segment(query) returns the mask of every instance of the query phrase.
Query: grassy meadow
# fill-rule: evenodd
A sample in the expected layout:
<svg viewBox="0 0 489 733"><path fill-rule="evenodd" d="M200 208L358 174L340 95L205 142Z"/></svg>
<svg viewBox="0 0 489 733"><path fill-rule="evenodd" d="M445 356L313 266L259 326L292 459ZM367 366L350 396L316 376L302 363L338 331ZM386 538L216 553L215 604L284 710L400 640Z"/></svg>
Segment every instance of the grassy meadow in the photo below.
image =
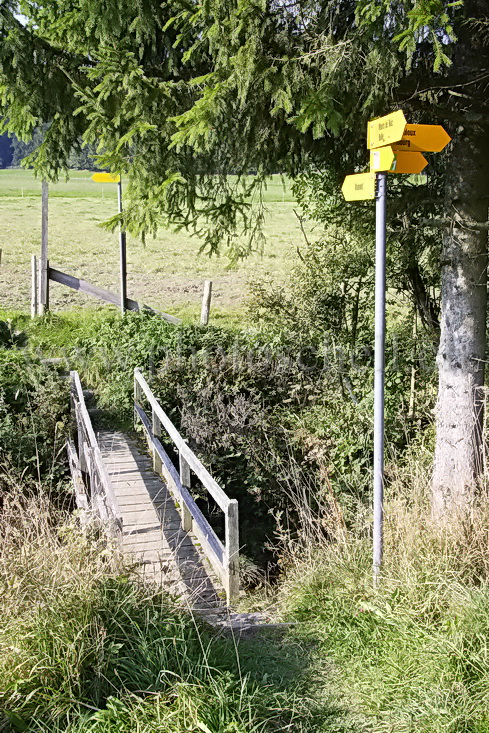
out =
<svg viewBox="0 0 489 733"><path fill-rule="evenodd" d="M286 279L303 238L294 211L294 201L289 184L276 175L271 181L266 194L267 214L265 227L266 245L263 253L255 253L232 268L226 255L211 258L198 252L201 243L187 232L160 231L155 239L149 237L145 244L128 236L128 295L153 307L184 316L196 317L199 312L203 281L211 278L213 282L212 314L215 319L232 316L242 310L249 280L264 278L282 282ZM93 183L89 171L72 171L69 180L50 185L49 230L49 256L52 266L111 290L118 291L118 236L103 229L99 226L117 211L117 189L115 185ZM0 170L0 215L3 223L2 258L0 269L0 307L6 310L28 310L30 294L30 260L32 254L39 254L41 225L41 184L29 170ZM51 306L53 311L72 310L82 307L107 307L90 298L51 282Z"/></svg>

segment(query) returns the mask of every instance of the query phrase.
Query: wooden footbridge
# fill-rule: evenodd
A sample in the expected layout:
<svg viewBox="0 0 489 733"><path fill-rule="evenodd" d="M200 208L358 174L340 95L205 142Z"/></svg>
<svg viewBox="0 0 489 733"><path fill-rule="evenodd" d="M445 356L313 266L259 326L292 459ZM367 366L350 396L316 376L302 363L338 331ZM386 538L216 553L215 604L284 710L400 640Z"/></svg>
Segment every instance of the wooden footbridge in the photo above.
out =
<svg viewBox="0 0 489 733"><path fill-rule="evenodd" d="M186 443L158 402L141 372L136 369L134 375L134 406L135 422L142 426L149 452L139 445L136 439L119 432L103 431L95 434L78 373L71 371L71 399L75 430L74 439L68 442L68 455L78 505L84 515L99 523L120 547L121 552L133 562L136 571L147 580L159 583L193 610L218 614L235 603L239 590L239 546L237 501L228 497ZM192 494L192 481L198 481L199 493L207 491L224 515L224 537L220 539L199 508ZM163 446L163 433L178 457L178 470Z"/></svg>

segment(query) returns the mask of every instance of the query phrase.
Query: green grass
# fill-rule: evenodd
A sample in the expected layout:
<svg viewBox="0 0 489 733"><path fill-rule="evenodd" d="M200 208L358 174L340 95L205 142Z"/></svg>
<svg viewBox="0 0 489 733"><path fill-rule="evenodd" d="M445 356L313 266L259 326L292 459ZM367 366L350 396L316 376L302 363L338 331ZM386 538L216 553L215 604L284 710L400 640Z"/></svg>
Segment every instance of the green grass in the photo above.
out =
<svg viewBox="0 0 489 733"><path fill-rule="evenodd" d="M439 527L431 523L428 497L430 466L426 452L417 451L402 471L391 464L387 469L396 479L389 485L385 507L385 537L383 574L378 589L372 587L371 540L365 538L365 529L349 535L339 534L339 542L300 551L296 547L288 576L281 589L283 609L288 618L300 622L298 633L303 643L309 638L316 642L316 664L319 668L326 658L335 668L335 688L351 711L374 733L489 733L489 567L487 549L489 514L487 499L482 499L474 511L472 523L464 520Z"/></svg>
<svg viewBox="0 0 489 733"><path fill-rule="evenodd" d="M199 315L204 279L213 279L212 318L235 321L242 317L248 281L262 278L285 282L295 261L297 248L303 240L299 225L293 211L295 205L288 185L284 190L278 175L271 182L266 196L268 211L265 227L266 245L263 253L255 253L230 269L227 256L210 258L206 255L198 255L200 241L186 232L160 231L155 239L149 238L145 245L129 236L127 254L128 278L128 295L153 307L195 320ZM50 187L49 233L49 258L52 266L111 290L118 292L119 272L118 236L101 229L99 225L117 212L116 187L92 183L87 171L75 171L68 183L61 182ZM0 215L3 221L2 256L0 267L0 308L28 311L30 302L30 278L31 256L40 252L40 184L29 171L0 170ZM93 307L107 308L96 300L60 285L51 283L51 306L54 311Z"/></svg>
<svg viewBox="0 0 489 733"><path fill-rule="evenodd" d="M173 601L159 590L140 584L131 568L123 565L95 532L81 533L73 520L55 511L46 496L27 497L18 485L6 498L0 525L2 540L0 553L0 731L71 733L76 731L146 733L272 733L278 731L338 731L327 723L338 711L336 703L313 698L307 673L308 648L294 640L266 634L249 641L218 637L203 622L175 606Z"/></svg>
<svg viewBox="0 0 489 733"><path fill-rule="evenodd" d="M93 172L85 170L70 170L67 177L62 176L58 182L49 184L49 197L74 198L95 198L108 199L117 202L117 186L113 184L105 184L95 183L92 179ZM0 169L0 197L41 197L41 181L35 177L32 171L21 169ZM275 203L294 202L290 180L279 175L273 175L268 181L264 195L264 200L268 203Z"/></svg>

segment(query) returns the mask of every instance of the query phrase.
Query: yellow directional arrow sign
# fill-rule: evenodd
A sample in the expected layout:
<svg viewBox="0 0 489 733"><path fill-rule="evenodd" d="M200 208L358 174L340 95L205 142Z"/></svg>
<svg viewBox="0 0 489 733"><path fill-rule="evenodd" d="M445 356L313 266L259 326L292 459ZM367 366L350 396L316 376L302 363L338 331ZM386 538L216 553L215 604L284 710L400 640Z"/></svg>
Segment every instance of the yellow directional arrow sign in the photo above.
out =
<svg viewBox="0 0 489 733"><path fill-rule="evenodd" d="M120 175L114 175L110 173L104 172L100 172L92 174L92 181L100 183L120 183Z"/></svg>
<svg viewBox="0 0 489 733"><path fill-rule="evenodd" d="M392 147L395 151L438 152L442 151L451 140L451 138L441 125L408 124L405 128L402 138L398 138Z"/></svg>
<svg viewBox="0 0 489 733"><path fill-rule="evenodd" d="M391 145L371 150L370 155L370 170L375 172L384 171L392 170L395 159L395 154L393 151Z"/></svg>
<svg viewBox="0 0 489 733"><path fill-rule="evenodd" d="M395 162L393 166L389 171L400 174L416 174L421 172L426 166L428 162L422 154L418 152L407 152L401 151L396 153L395 158Z"/></svg>
<svg viewBox="0 0 489 733"><path fill-rule="evenodd" d="M342 192L346 201L374 199L375 197L375 172L369 172L367 173L348 175L345 179L342 188Z"/></svg>
<svg viewBox="0 0 489 733"><path fill-rule="evenodd" d="M367 148L374 149L391 144L401 140L406 126L406 120L403 111L399 110L386 116L368 122L367 131Z"/></svg>

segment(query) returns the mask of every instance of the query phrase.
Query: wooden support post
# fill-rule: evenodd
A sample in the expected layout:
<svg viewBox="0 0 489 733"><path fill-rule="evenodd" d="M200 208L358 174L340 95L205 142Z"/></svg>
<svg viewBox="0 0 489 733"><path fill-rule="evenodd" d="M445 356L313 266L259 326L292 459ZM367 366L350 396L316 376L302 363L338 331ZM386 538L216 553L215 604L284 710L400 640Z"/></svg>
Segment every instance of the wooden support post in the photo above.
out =
<svg viewBox="0 0 489 733"><path fill-rule="evenodd" d="M0 247L0 264L1 266L2 254L2 250Z"/></svg>
<svg viewBox="0 0 489 733"><path fill-rule="evenodd" d="M37 316L38 312L38 297L37 266L37 259L36 255L32 255L31 258L31 318L33 319Z"/></svg>
<svg viewBox="0 0 489 733"><path fill-rule="evenodd" d="M127 306L127 272L126 249L126 233L123 228L121 223L119 232L120 250L120 306L122 314L125 313ZM122 182L120 178L118 185L118 206L119 212L121 215L123 211L122 196Z"/></svg>
<svg viewBox="0 0 489 733"><path fill-rule="evenodd" d="M202 301L201 316L201 325L207 325L209 321L209 317L211 301L212 291L212 281L206 280L204 283L204 289Z"/></svg>
<svg viewBox="0 0 489 733"><path fill-rule="evenodd" d="M49 265L48 260L48 181L42 181L42 198L41 202L42 210L41 216L42 216L41 226L42 230L41 245L40 273L39 290L39 311L42 316L49 308L49 286L48 269Z"/></svg>
<svg viewBox="0 0 489 733"><path fill-rule="evenodd" d="M161 436L161 421L155 413L154 409L152 409L152 428L153 436L160 438ZM162 462L159 454L154 445L153 446L153 467L154 471L160 475L162 474Z"/></svg>
<svg viewBox="0 0 489 733"><path fill-rule="evenodd" d="M410 391L408 414L408 420L414 420L415 414L415 401L416 379L416 360L417 338L417 312L415 308L413 318L413 328L412 332L413 338L413 362L411 370Z"/></svg>
<svg viewBox="0 0 489 733"><path fill-rule="evenodd" d="M224 582L228 605L232 604L237 598L239 593L239 538L238 515L238 501L234 499L230 501L225 514L225 571L227 575Z"/></svg>
<svg viewBox="0 0 489 733"><path fill-rule="evenodd" d="M134 401L135 405L140 404L141 394L141 388L139 383L135 377L134 382ZM134 410L134 425L137 425L139 416L135 408Z"/></svg>
<svg viewBox="0 0 489 733"><path fill-rule="evenodd" d="M190 468L184 457L180 453L179 457L180 481L183 486L190 490L191 486L191 475ZM181 502L181 508L182 524L183 530L188 532L192 530L192 516L190 511L184 502L182 497Z"/></svg>

